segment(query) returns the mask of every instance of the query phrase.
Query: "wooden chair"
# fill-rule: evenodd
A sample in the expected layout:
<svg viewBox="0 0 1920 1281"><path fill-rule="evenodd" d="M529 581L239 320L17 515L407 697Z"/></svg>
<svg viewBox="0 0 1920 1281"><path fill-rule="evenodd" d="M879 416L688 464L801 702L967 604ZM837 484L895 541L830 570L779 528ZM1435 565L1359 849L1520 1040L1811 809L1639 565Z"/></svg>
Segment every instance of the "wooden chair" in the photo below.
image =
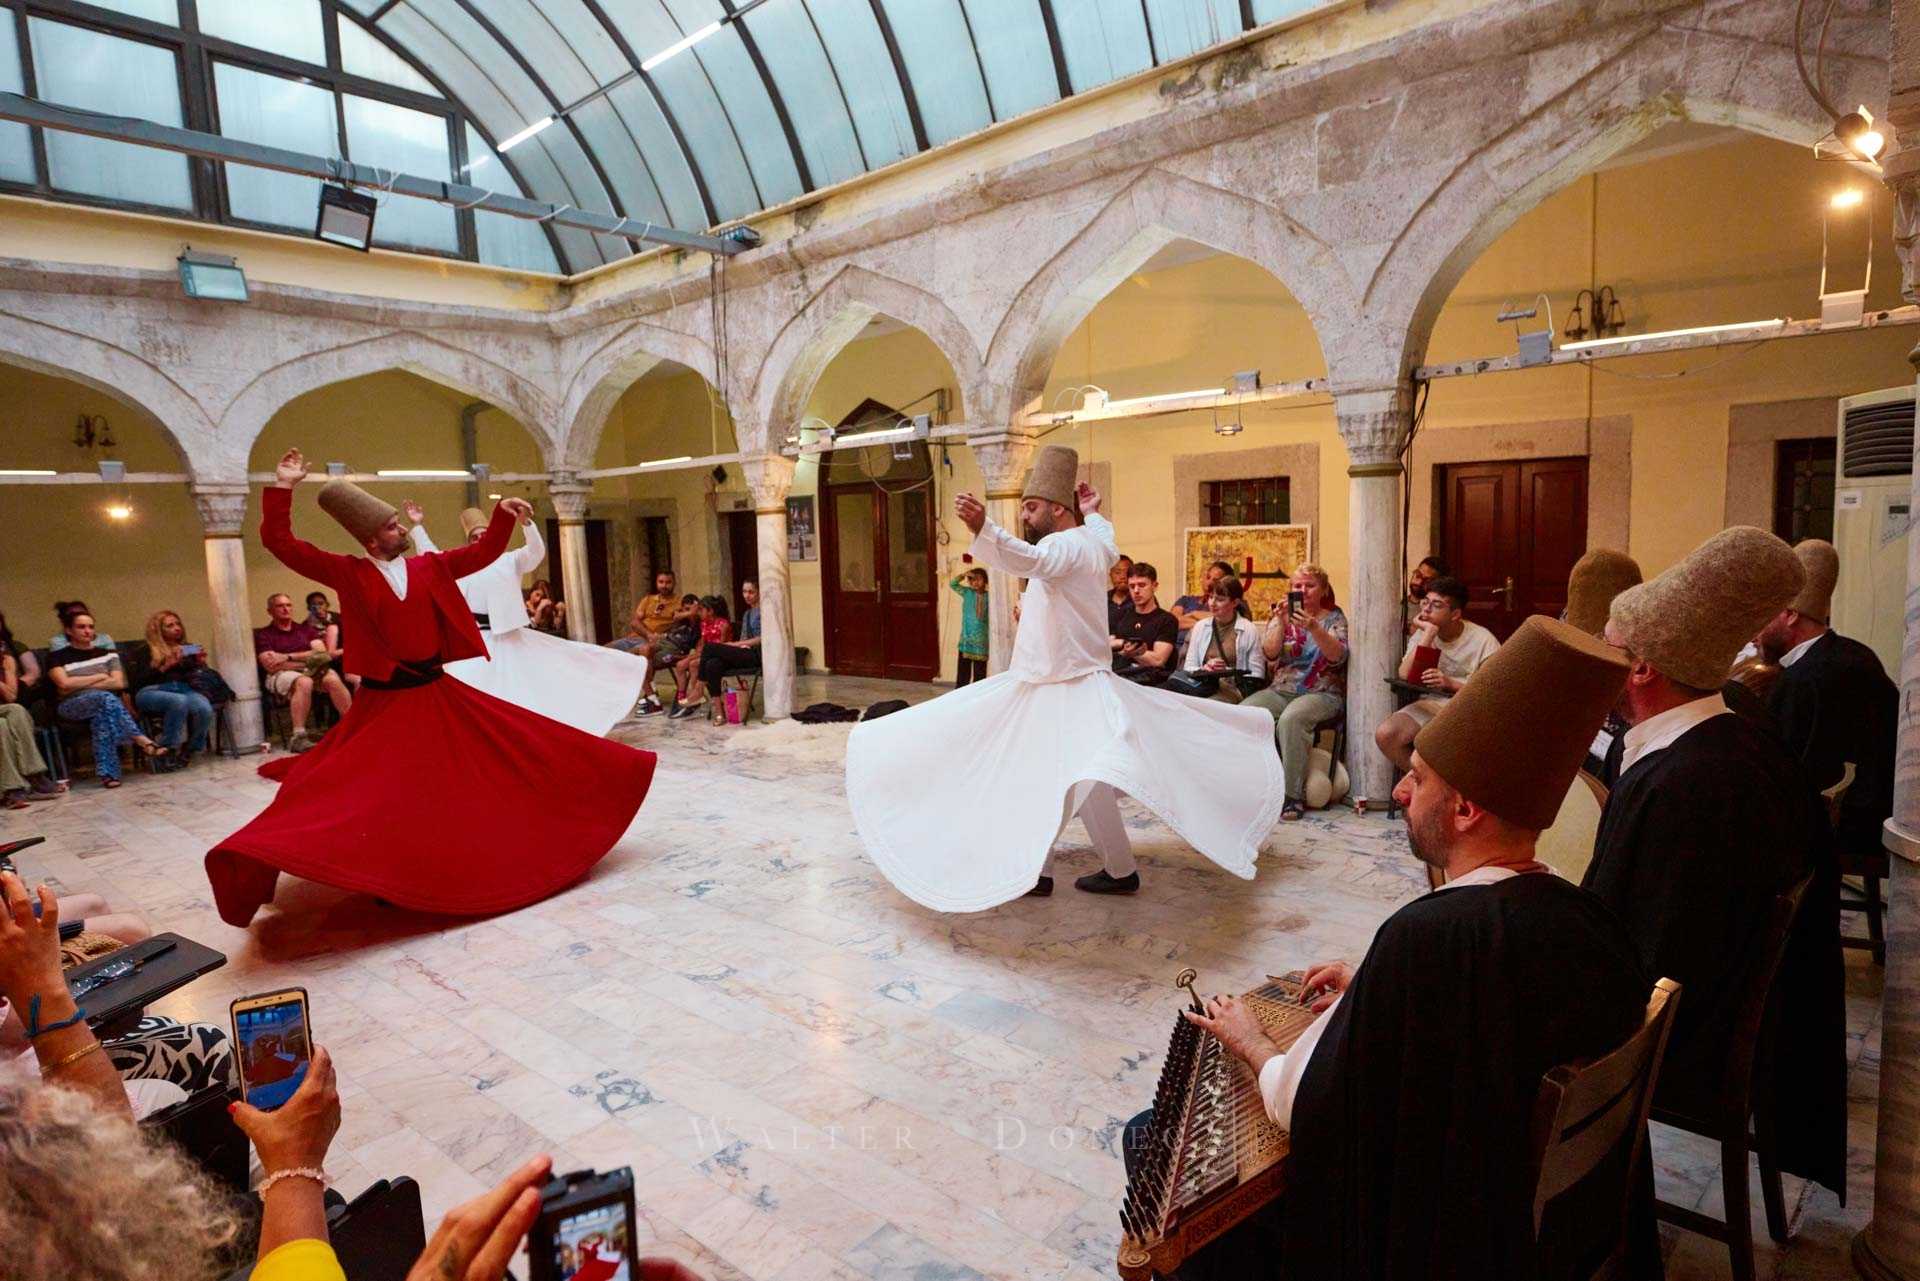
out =
<svg viewBox="0 0 1920 1281"><path fill-rule="evenodd" d="M1840 877L1839 904L1841 912L1860 912L1866 916L1867 932L1865 936L1841 935L1842 947L1870 951L1875 965L1885 965L1884 909L1880 883L1891 874L1884 848L1848 849L1836 842L1836 862ZM1855 763L1847 762L1839 781L1822 792L1831 828L1838 833L1843 802L1856 776ZM1858 889L1852 881L1850 877L1858 878Z"/></svg>
<svg viewBox="0 0 1920 1281"><path fill-rule="evenodd" d="M1787 1241L1786 1212L1780 1172L1774 1150L1772 1099L1766 1098L1755 1108L1755 1082L1768 1080L1776 1018L1770 998L1775 977L1786 951L1792 926L1812 879L1811 874L1776 898L1746 973L1722 1086L1720 1115L1712 1117L1692 1117L1654 1105L1651 1118L1661 1124L1721 1141L1724 1220L1717 1220L1688 1208L1657 1200L1656 1213L1661 1220L1728 1244L1734 1281L1753 1281L1755 1270L1751 1230L1748 1173L1749 1152L1758 1158L1768 1233L1777 1243Z"/></svg>
<svg viewBox="0 0 1920 1281"><path fill-rule="evenodd" d="M1593 776L1582 769L1576 776L1551 827L1541 833L1537 846L1537 857L1563 878L1576 885L1580 884L1592 859L1599 823L1608 795L1607 789Z"/></svg>
<svg viewBox="0 0 1920 1281"><path fill-rule="evenodd" d="M1647 1138L1647 1122L1658 1072L1681 991L1678 983L1662 977L1653 987L1641 1027L1621 1047L1595 1061L1557 1066L1545 1075L1535 1102L1531 1147L1535 1184L1533 1223L1537 1241L1548 1206L1558 1197L1592 1177L1612 1158L1608 1176L1618 1181L1618 1188L1598 1190L1618 1207L1618 1227L1610 1250L1591 1277L1613 1277L1623 1273L1628 1247L1627 1220L1634 1179Z"/></svg>

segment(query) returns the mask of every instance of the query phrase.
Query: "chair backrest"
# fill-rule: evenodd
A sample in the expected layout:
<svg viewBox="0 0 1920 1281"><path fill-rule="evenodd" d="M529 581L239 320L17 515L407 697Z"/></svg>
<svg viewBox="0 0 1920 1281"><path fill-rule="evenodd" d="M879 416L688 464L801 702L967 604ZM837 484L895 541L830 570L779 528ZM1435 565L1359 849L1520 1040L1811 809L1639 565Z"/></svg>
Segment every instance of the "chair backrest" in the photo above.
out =
<svg viewBox="0 0 1920 1281"><path fill-rule="evenodd" d="M248 1189L251 1151L248 1138L238 1128L227 1108L241 1097L237 1088L229 1084L208 1087L143 1119L141 1125L150 1132L162 1134L178 1146L210 1176L236 1194L244 1194Z"/></svg>
<svg viewBox="0 0 1920 1281"><path fill-rule="evenodd" d="M349 1281L404 1281L426 1244L425 1224L419 1187L413 1179L399 1175L391 1180L379 1180L347 1205L329 1211L329 1235L341 1267Z"/></svg>
<svg viewBox="0 0 1920 1281"><path fill-rule="evenodd" d="M1750 1098L1755 1065L1769 1022L1773 982L1787 950L1794 921L1814 876L1812 872L1776 898L1744 977L1740 1004L1733 1026L1725 1086L1727 1100Z"/></svg>
<svg viewBox="0 0 1920 1281"><path fill-rule="evenodd" d="M1555 1198L1584 1181L1625 1144L1624 1160L1613 1168L1621 1182L1617 1199L1620 1221L1624 1227L1632 1178L1646 1134L1646 1122L1681 986L1666 977L1655 982L1641 1026L1620 1048L1589 1062L1557 1066L1544 1075L1535 1104L1532 1137L1533 1167L1536 1172L1533 1218L1537 1236L1546 1208Z"/></svg>
<svg viewBox="0 0 1920 1281"><path fill-rule="evenodd" d="M1844 799L1856 776L1856 765L1852 762L1846 762L1840 779L1831 786L1823 790L1821 794L1826 806L1830 826L1837 828Z"/></svg>
<svg viewBox="0 0 1920 1281"><path fill-rule="evenodd" d="M1580 885L1593 856L1600 819L1607 799L1607 789L1592 775L1582 769L1571 784L1552 825L1541 833L1536 844L1536 858L1572 884Z"/></svg>

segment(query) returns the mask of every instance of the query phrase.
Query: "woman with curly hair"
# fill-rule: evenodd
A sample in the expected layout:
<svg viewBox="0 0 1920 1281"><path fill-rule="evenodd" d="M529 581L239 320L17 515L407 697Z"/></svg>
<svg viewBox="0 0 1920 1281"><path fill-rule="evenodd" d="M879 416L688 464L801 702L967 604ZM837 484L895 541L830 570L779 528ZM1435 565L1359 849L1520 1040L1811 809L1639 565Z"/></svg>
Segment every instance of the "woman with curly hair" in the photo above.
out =
<svg viewBox="0 0 1920 1281"><path fill-rule="evenodd" d="M179 615L171 610L158 610L148 618L145 630L149 661L134 679L134 702L138 711L162 717L161 745L175 750L176 765L184 766L193 754L205 751L214 714L213 704L189 682L194 672L206 665L203 648L188 642Z"/></svg>

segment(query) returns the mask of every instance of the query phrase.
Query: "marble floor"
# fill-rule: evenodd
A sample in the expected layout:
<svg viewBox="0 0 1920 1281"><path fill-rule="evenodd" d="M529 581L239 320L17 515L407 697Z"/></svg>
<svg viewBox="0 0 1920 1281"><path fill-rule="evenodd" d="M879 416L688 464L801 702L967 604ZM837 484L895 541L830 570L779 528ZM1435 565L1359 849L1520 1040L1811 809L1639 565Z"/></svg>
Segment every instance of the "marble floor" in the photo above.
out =
<svg viewBox="0 0 1920 1281"><path fill-rule="evenodd" d="M844 800L835 732L652 719L625 723L615 734L661 755L653 791L632 830L586 882L550 901L502 918L464 922L419 917L304 882L283 881L279 903L243 933L217 919L200 864L205 849L269 801L251 761L208 761L108 793L83 779L65 800L0 818L5 836L43 832L50 840L20 857L24 873L66 891L91 891L228 953L229 965L165 1001L161 1012L224 1024L230 997L294 983L309 989L314 1030L338 1061L346 1117L328 1164L349 1195L375 1177L408 1174L420 1181L431 1222L535 1151L551 1151L559 1168L633 1166L649 1252L680 1258L708 1277L788 1281L1112 1277L1123 1176L1115 1142L1122 1121L1147 1103L1178 1002L1172 976L1192 964L1207 989L1236 990L1321 958L1359 958L1377 923L1426 885L1396 823L1339 809L1275 831L1253 884L1219 872L1139 810L1126 806L1147 889L1133 900L1060 893L968 917L937 916L895 894L861 853ZM1753 1190L1762 1278L1847 1277L1846 1242L1869 1215L1879 1040L1879 975L1849 952L1852 1166L1848 1203L1787 1180L1797 1236L1784 1250L1767 1241ZM1719 1212L1716 1149L1658 1131L1655 1151L1662 1196ZM796 704L931 697L933 687L802 677ZM1728 1276L1724 1247L1669 1233L1670 1278ZM1072 825L1062 871L1090 870L1095 860Z"/></svg>

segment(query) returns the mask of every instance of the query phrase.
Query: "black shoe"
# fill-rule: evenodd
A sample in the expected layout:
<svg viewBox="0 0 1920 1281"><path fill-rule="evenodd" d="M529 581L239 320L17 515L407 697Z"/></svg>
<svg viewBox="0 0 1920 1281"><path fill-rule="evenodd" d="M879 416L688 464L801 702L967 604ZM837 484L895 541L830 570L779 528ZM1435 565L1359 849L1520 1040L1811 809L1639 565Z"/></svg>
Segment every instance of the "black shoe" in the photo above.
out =
<svg viewBox="0 0 1920 1281"><path fill-rule="evenodd" d="M1030 890L1026 892L1026 896L1035 897L1046 897L1051 896L1053 889L1053 877L1041 874L1037 879L1035 884Z"/></svg>
<svg viewBox="0 0 1920 1281"><path fill-rule="evenodd" d="M664 711L663 705L657 700L649 698L642 701L634 713L635 716L644 717L659 714Z"/></svg>
<svg viewBox="0 0 1920 1281"><path fill-rule="evenodd" d="M1076 888L1086 892L1100 894L1132 894L1138 892L1141 883L1139 874L1135 872L1124 878L1113 878L1102 869L1077 878L1075 882Z"/></svg>
<svg viewBox="0 0 1920 1281"><path fill-rule="evenodd" d="M689 719L701 713L704 704L683 704L677 706L669 715L669 719Z"/></svg>

